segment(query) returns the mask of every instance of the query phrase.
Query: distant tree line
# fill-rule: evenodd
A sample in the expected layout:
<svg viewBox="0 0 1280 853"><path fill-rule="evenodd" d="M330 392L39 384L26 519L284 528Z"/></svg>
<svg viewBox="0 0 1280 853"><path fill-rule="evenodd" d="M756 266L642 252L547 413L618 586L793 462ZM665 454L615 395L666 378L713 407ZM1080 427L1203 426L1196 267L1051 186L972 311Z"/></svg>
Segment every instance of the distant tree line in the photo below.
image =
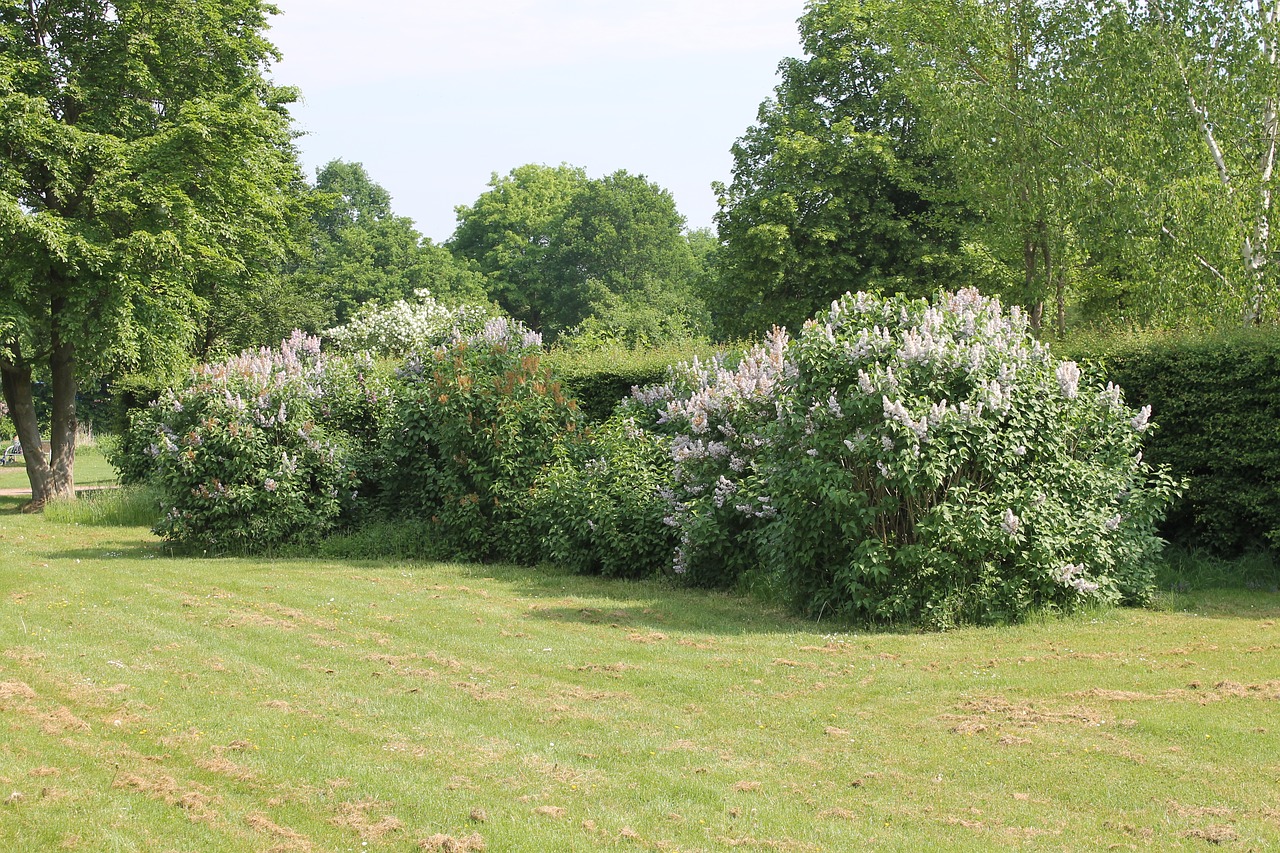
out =
<svg viewBox="0 0 1280 853"><path fill-rule="evenodd" d="M971 284L1025 308L1037 333L1063 335L1073 328L1263 323L1275 320L1276 269L1270 227L1280 109L1280 5L1253 0L812 0L799 24L805 55L782 62L779 85L734 147L732 180L720 186L716 231L688 230L669 191L625 169L597 178L571 165L524 165L498 176L472 204L457 207L458 229L441 245L423 237L359 163L335 160L308 181L298 163L289 108L298 93L271 81L276 50L263 36L271 7L261 0L0 0L0 377L9 414L24 443L41 438L32 388L49 388L52 458L27 457L35 500L71 493L77 391L83 382L132 374L163 381L197 362L340 324L367 302L391 303L426 288L446 303L494 303L554 343L638 346L693 337L742 337L778 324L794 327L847 290L917 295Z"/></svg>

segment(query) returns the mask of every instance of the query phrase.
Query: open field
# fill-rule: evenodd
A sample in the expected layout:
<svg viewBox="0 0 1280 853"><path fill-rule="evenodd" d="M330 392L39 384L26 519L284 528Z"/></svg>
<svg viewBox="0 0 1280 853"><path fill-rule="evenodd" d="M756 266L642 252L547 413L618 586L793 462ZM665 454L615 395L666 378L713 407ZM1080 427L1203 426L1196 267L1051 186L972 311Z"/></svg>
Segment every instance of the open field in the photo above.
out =
<svg viewBox="0 0 1280 853"><path fill-rule="evenodd" d="M1016 627L927 634L858 634L792 620L732 597L497 566L174 558L142 528L79 526L14 513L18 499L3 498L0 515L0 850L166 851L547 850L756 850L1213 849L1262 850L1280 842L1280 594L1221 592L1164 598L1158 610L1108 611Z"/></svg>

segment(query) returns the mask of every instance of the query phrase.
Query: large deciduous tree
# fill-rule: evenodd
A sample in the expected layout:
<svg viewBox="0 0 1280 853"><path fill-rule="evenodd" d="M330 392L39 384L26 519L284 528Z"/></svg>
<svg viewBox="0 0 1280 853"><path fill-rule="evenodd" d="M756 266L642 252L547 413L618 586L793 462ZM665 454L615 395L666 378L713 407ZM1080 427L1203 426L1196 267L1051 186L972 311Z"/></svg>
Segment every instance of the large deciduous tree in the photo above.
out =
<svg viewBox="0 0 1280 853"><path fill-rule="evenodd" d="M929 128L907 94L890 38L881 22L890 12L891 2L814 2L799 23L806 58L784 60L774 96L761 105L757 122L733 147L733 180L716 186L721 201L717 222L723 246L719 291L708 300L721 328L736 335L778 324L794 327L848 289L903 291L918 295L943 284L956 283L965 267L958 225L967 215L963 206L941 192L951 182L949 160L929 148Z"/></svg>
<svg viewBox="0 0 1280 853"><path fill-rule="evenodd" d="M51 462L38 453L25 454L34 507L55 496L73 496L77 383L109 368L187 357L211 307L276 276L283 254L298 175L287 108L295 93L273 85L264 74L277 53L262 34L274 9L262 0L0 0L0 365L4 394L24 446L39 447L41 437L31 397L34 378L46 374L52 387Z"/></svg>
<svg viewBox="0 0 1280 853"><path fill-rule="evenodd" d="M563 164L557 167L528 164L513 169L507 176L492 175L486 191L470 206L456 207L458 226L448 244L455 255L476 263L489 279L489 293L504 309L536 330L544 331L548 321L547 314L562 295L550 272L550 256L568 203L588 181L583 169Z"/></svg>
<svg viewBox="0 0 1280 853"><path fill-rule="evenodd" d="M947 134L946 143L960 151L962 187L983 209L988 244L1015 237L1005 256L1015 266L1020 242L1029 305L1052 293L1061 331L1069 282L1101 269L1124 282L1118 292L1147 302L1137 310L1148 318L1176 312L1207 318L1261 321L1275 290L1269 235L1277 134L1279 4L1272 0L1098 0L913 0L896 5L890 24L914 98ZM1078 256L1075 270L1062 263L1069 248Z"/></svg>
<svg viewBox="0 0 1280 853"><path fill-rule="evenodd" d="M500 178L495 174L488 189L472 206L458 208L459 225L449 245L458 256L475 262L489 276L491 296L514 316L552 338L593 316L606 315L610 326L656 300L666 312L690 318L701 313L701 303L693 291L701 270L671 193L645 178L622 170L599 179L588 179L582 170L564 165L557 167L525 165Z"/></svg>
<svg viewBox="0 0 1280 853"><path fill-rule="evenodd" d="M918 211L930 210L934 233L960 243L965 275L983 274L986 286L1026 306L1037 325L1046 306L1060 334L1071 316L1124 324L1188 319L1194 322L1259 321L1275 310L1276 268L1270 234L1280 110L1280 2L1266 0L814 0L800 25L809 59L785 62L777 97L762 108L761 121L735 148L737 164L719 219L728 271L726 293L747 312L756 305L764 320L786 318L786 307L839 285L863 287L883 279L886 258L917 288L946 273L911 261L953 258L947 243L921 244Z"/></svg>
<svg viewBox="0 0 1280 853"><path fill-rule="evenodd" d="M411 297L416 290L427 288L438 298L477 301L485 300L484 276L420 234L411 219L393 213L390 193L370 177L361 163L334 160L319 170L310 198L312 231L299 249L297 263L291 267L289 279L310 295L316 311L324 315L319 322L328 325L345 322L359 306L371 300L386 304Z"/></svg>

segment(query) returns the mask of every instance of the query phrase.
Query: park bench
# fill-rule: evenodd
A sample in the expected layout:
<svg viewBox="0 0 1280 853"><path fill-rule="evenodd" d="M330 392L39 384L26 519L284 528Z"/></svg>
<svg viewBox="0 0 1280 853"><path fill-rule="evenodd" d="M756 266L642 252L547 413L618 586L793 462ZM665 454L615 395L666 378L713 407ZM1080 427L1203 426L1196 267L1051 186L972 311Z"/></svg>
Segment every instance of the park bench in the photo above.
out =
<svg viewBox="0 0 1280 853"><path fill-rule="evenodd" d="M0 465L7 465L15 461L24 457L24 448L16 441L5 447L2 458L0 458ZM50 445L48 441L41 441L40 446L40 451L48 461L50 454Z"/></svg>

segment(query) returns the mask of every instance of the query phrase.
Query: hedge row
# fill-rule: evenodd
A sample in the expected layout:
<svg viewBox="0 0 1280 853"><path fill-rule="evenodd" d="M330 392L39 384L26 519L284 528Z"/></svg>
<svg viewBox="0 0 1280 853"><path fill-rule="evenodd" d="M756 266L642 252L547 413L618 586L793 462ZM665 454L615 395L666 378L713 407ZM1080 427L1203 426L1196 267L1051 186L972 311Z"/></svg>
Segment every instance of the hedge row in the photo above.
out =
<svg viewBox="0 0 1280 853"><path fill-rule="evenodd" d="M547 364L563 382L567 392L577 401L586 420L591 423L602 423L611 416L621 400L630 396L632 389L666 382L668 367L697 357L704 360L712 358L719 350L710 343L692 343L687 346L637 350L619 348L584 351L551 350L546 359Z"/></svg>
<svg viewBox="0 0 1280 853"><path fill-rule="evenodd" d="M1234 556L1252 551L1280 549L1280 329L1239 330L1198 337L1155 336L1115 344L1090 346L1091 352L1075 352L1076 357L1096 359L1109 378L1124 389L1127 402L1136 406L1151 405L1157 429L1147 439L1146 454L1152 464L1167 465L1175 475L1188 480L1184 496L1168 513L1162 533L1173 542L1223 556Z"/></svg>

